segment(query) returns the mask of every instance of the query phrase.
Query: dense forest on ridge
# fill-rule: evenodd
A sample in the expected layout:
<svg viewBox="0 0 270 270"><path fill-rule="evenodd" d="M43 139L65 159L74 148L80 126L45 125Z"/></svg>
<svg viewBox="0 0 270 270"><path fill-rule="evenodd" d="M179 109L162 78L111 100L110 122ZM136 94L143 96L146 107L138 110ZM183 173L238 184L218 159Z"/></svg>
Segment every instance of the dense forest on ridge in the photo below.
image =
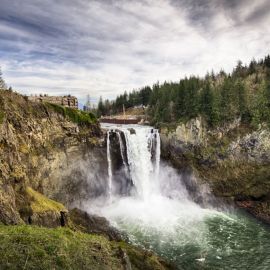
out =
<svg viewBox="0 0 270 270"><path fill-rule="evenodd" d="M113 101L99 99L97 111L98 116L116 114L122 112L123 107L128 108L136 106L147 106L147 112L153 124L164 123L172 123L186 121L201 114L207 121L209 125L213 127L232 121L233 119L241 117L241 121L256 126L263 122L270 124L270 57L269 55L259 61L253 60L247 65L243 65L241 61L238 61L237 65L230 74L220 71L217 75L213 72L207 73L205 77L201 78L194 76L186 77L178 82L165 82L162 84L156 83L151 87L147 86L138 90L134 90L130 93L125 92Z"/></svg>

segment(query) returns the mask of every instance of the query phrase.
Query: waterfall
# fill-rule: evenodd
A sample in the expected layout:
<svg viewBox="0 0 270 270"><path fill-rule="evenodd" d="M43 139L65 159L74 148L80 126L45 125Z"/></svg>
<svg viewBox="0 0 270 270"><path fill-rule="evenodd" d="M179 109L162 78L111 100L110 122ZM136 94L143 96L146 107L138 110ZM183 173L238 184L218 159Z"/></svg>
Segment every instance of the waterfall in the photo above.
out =
<svg viewBox="0 0 270 270"><path fill-rule="evenodd" d="M126 175L127 177L128 173L128 166L125 160L124 147L123 141L121 135L122 134L118 131L117 130L117 134L120 146L120 150L121 156L123 163Z"/></svg>
<svg viewBox="0 0 270 270"><path fill-rule="evenodd" d="M155 176L157 180L159 176L160 162L160 136L158 130L155 130L156 143L155 156L156 165L155 170Z"/></svg>
<svg viewBox="0 0 270 270"><path fill-rule="evenodd" d="M151 159L151 151L149 151L148 142L147 137L148 139L151 129L147 129L136 129L136 133L132 134L129 130L123 130L124 134L125 132L127 154L130 172L131 178L136 189L138 196L142 198L147 198L151 189L151 175L153 171L153 165Z"/></svg>
<svg viewBox="0 0 270 270"><path fill-rule="evenodd" d="M129 175L138 196L142 199L146 199L153 190L153 186L156 185L155 181L156 181L159 173L160 153L160 139L158 130L144 126L134 129L127 126L119 126L116 131L114 126L107 132L115 132L119 142L121 156L127 177ZM112 185L112 174L110 150L110 138L108 135L107 140L107 148L109 180L109 185ZM124 141L121 135L121 132L124 136ZM127 163L125 160L125 155L127 158Z"/></svg>
<svg viewBox="0 0 270 270"><path fill-rule="evenodd" d="M249 268L256 269L268 269L270 260L269 253L269 247L270 231L247 216L225 211L221 212L213 208L202 207L191 199L185 184L186 181L192 181L192 175L180 174L165 162L160 162L160 138L158 130L145 126L133 125L107 125L107 146L108 174L109 178L108 187L110 199L102 197L83 203L83 208L90 212L107 218L111 224L128 236L132 243L154 251L184 269L245 269ZM116 187L120 186L124 189L129 186L131 179L133 183L129 192L123 192ZM124 166L129 172L128 176L123 173ZM259 260L254 260L254 256L258 256ZM257 250L258 242L261 248Z"/></svg>
<svg viewBox="0 0 270 270"><path fill-rule="evenodd" d="M112 164L110 150L110 129L107 133L107 154L108 170L108 193L109 197L111 197L112 191Z"/></svg>

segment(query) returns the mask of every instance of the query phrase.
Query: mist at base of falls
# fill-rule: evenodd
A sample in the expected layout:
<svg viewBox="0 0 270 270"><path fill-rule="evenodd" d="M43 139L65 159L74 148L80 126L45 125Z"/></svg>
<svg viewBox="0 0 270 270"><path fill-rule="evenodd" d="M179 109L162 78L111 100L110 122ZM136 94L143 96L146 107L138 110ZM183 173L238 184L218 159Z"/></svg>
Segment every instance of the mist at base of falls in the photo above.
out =
<svg viewBox="0 0 270 270"><path fill-rule="evenodd" d="M89 212L104 216L118 229L128 235L129 241L143 248L149 249L173 262L180 269L269 269L270 261L270 233L269 229L252 218L237 211L221 211L210 206L206 208L199 205L192 200L182 178L175 170L165 163L160 162L160 145L158 131L150 127L134 126L116 126L108 125L104 127L108 130L107 136L115 136L119 142L119 150L122 160L122 166L119 170L124 175L120 182L118 178L120 174L113 171L113 156L110 147L114 147L110 141L111 137L107 137L108 173L108 192L101 197L93 199L84 203L83 208ZM123 195L119 193L119 184L128 187ZM127 186L123 179L130 182Z"/></svg>

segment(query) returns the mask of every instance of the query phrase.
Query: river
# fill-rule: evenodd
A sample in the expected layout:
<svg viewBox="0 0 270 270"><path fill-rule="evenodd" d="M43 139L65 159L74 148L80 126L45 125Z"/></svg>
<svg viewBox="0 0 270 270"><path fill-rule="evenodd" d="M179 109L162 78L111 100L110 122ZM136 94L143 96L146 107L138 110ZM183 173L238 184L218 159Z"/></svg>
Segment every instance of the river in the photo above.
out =
<svg viewBox="0 0 270 270"><path fill-rule="evenodd" d="M128 235L129 241L144 248L152 250L161 256L171 261L180 269L270 269L270 229L251 217L237 210L219 210L214 207L203 207L192 200L186 187L183 183L182 178L174 169L160 160L160 140L158 130L148 126L129 125L117 126L103 124L103 128L107 129L108 183L108 191L105 197L86 203L85 208L90 211L106 217L114 226ZM116 134L118 138L120 151L122 159L122 180L118 181L119 174L114 175L111 152L113 146L110 141L111 134ZM119 192L119 184L129 187L124 194ZM126 185L123 180L130 181L130 185Z"/></svg>

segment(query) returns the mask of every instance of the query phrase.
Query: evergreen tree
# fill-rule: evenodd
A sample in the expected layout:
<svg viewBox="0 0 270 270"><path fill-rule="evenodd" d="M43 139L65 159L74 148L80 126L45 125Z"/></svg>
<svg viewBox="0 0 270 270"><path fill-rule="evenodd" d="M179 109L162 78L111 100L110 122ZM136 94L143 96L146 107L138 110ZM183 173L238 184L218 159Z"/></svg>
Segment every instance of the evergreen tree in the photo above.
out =
<svg viewBox="0 0 270 270"><path fill-rule="evenodd" d="M249 121L249 115L247 105L247 95L245 86L242 81L238 79L235 86L235 89L237 93L238 103L238 113L241 118L242 121L245 122Z"/></svg>
<svg viewBox="0 0 270 270"><path fill-rule="evenodd" d="M106 115L105 114L105 108L102 97L101 95L98 103L97 111L97 115L98 117Z"/></svg>
<svg viewBox="0 0 270 270"><path fill-rule="evenodd" d="M205 115L208 121L212 118L211 117L213 106L213 97L212 92L210 87L210 83L208 80L202 90L201 94L200 103L200 112L204 115Z"/></svg>
<svg viewBox="0 0 270 270"><path fill-rule="evenodd" d="M257 61L253 59L248 65L244 65L240 60L231 75L222 70L217 75L213 71L207 74L204 79L200 79L194 76L182 79L178 83L165 82L161 84L158 82L151 87L147 86L131 92L120 95L112 102L106 101L106 106L101 99L98 108L99 114L110 113L117 113L121 112L124 104L126 108L141 105L148 106L147 112L154 123L163 122L167 123L185 121L198 116L199 114L204 116L210 126L216 126L221 124L225 124L239 117L247 124L251 123L256 124L264 122L270 122L270 56L266 56L264 59Z"/></svg>
<svg viewBox="0 0 270 270"><path fill-rule="evenodd" d="M236 113L237 109L235 105L236 100L235 99L234 87L233 86L231 77L226 77L224 80L223 84L220 91L221 94L220 99L221 97L220 104L220 110L223 120L223 122L227 122L231 121L236 117Z"/></svg>

